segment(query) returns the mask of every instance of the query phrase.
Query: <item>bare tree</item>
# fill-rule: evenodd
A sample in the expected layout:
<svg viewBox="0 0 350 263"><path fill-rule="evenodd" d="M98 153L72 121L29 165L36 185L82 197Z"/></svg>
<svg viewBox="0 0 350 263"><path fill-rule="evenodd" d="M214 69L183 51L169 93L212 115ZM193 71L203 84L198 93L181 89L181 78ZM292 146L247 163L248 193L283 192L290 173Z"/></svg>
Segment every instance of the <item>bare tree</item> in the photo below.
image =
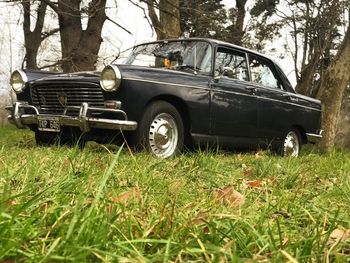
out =
<svg viewBox="0 0 350 263"><path fill-rule="evenodd" d="M31 2L26 0L22 0L21 4L23 8L23 28L25 45L26 53L25 59L26 63L26 67L32 69L38 69L37 60L37 56L39 47L42 41L42 33L47 6L45 2L40 2L39 6L36 11L37 17L35 27L33 31L31 31Z"/></svg>

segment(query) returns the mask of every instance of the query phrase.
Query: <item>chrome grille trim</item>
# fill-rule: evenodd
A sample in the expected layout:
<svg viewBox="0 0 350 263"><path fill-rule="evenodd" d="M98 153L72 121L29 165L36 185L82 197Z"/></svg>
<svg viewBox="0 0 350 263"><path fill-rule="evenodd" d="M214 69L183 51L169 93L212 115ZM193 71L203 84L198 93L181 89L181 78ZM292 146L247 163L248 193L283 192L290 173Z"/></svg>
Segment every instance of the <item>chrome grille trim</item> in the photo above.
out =
<svg viewBox="0 0 350 263"><path fill-rule="evenodd" d="M58 97L63 94L66 98L66 107L75 106L79 107L83 102L87 103L93 107L104 107L104 101L103 92L99 85L99 84L83 82L73 83L54 83L35 83L31 88L31 96L33 105L38 108L41 114L62 114L66 108L61 105ZM69 110L67 115L75 115L79 112L73 110ZM91 115L101 114L97 112L92 111Z"/></svg>

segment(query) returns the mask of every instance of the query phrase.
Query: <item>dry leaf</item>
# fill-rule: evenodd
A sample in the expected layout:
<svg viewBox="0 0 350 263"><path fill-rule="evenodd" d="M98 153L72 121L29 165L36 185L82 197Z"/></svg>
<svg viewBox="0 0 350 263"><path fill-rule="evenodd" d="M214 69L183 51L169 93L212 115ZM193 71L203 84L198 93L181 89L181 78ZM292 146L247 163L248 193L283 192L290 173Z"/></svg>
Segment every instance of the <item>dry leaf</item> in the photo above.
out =
<svg viewBox="0 0 350 263"><path fill-rule="evenodd" d="M99 169L100 167L100 170L105 170L105 168L101 159L96 159L96 164Z"/></svg>
<svg viewBox="0 0 350 263"><path fill-rule="evenodd" d="M277 178L274 176L270 176L272 177L268 178L269 185L274 186L276 182Z"/></svg>
<svg viewBox="0 0 350 263"><path fill-rule="evenodd" d="M189 225L196 225L200 227L202 227L202 231L205 233L209 233L209 228L206 223L206 222L208 219L208 213L206 212L200 211L196 214L195 218L190 221L189 220Z"/></svg>
<svg viewBox="0 0 350 263"><path fill-rule="evenodd" d="M69 159L65 159L62 166L64 167L62 168L67 168L69 166L70 162L70 160Z"/></svg>
<svg viewBox="0 0 350 263"><path fill-rule="evenodd" d="M9 199L11 200L7 200L6 205L9 207L11 207L17 204L17 202L13 199Z"/></svg>
<svg viewBox="0 0 350 263"><path fill-rule="evenodd" d="M244 196L235 190L234 190L233 186L230 186L230 185L222 189L218 189L213 192L213 197L216 202L219 202L225 205L232 206L230 207L235 207L244 203L245 199Z"/></svg>
<svg viewBox="0 0 350 263"><path fill-rule="evenodd" d="M208 220L208 214L206 212L200 211L196 214L196 215L194 219L191 220L191 223L197 225L201 225L205 224L205 221Z"/></svg>
<svg viewBox="0 0 350 263"><path fill-rule="evenodd" d="M259 180L253 180L251 181L246 181L245 183L249 186L253 188L257 188L261 187L261 181Z"/></svg>
<svg viewBox="0 0 350 263"><path fill-rule="evenodd" d="M284 237L282 243L282 245L283 247L287 245L289 241L289 238L288 237Z"/></svg>
<svg viewBox="0 0 350 263"><path fill-rule="evenodd" d="M141 195L140 190L138 187L133 187L128 191L121 194L115 197L112 197L111 200L112 202L117 203L123 203L125 204L135 199L141 199Z"/></svg>
<svg viewBox="0 0 350 263"><path fill-rule="evenodd" d="M243 172L244 176L248 176L247 177L252 175L253 173L253 172L252 168L246 167L247 168L243 168Z"/></svg>
<svg viewBox="0 0 350 263"><path fill-rule="evenodd" d="M338 229L333 230L331 234L330 233L330 238L335 239L341 241L345 240L350 238L350 229L347 230L341 229L338 228Z"/></svg>

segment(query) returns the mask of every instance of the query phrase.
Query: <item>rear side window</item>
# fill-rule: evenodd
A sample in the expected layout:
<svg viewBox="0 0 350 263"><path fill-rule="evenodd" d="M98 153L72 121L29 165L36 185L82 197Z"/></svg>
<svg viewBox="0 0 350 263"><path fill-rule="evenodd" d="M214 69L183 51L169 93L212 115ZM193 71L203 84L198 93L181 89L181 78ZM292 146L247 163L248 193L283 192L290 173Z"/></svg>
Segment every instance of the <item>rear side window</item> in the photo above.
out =
<svg viewBox="0 0 350 263"><path fill-rule="evenodd" d="M215 66L215 76L220 76L232 79L247 81L249 80L247 62L245 54L237 51L225 48L218 48L216 55Z"/></svg>
<svg viewBox="0 0 350 263"><path fill-rule="evenodd" d="M283 85L282 87L281 82L279 79L278 75L274 69L273 65L268 61L259 57L254 55L250 55L249 58L249 63L251 74L251 81L258 84L262 85L266 87L279 89L283 89Z"/></svg>

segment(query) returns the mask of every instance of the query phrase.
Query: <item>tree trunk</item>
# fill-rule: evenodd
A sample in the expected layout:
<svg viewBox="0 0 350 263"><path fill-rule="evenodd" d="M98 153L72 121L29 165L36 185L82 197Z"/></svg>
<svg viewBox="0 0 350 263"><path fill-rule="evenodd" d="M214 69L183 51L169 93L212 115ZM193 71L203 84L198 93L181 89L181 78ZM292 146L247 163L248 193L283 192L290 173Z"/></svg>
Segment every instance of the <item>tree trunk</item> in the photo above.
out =
<svg viewBox="0 0 350 263"><path fill-rule="evenodd" d="M244 31L244 21L246 14L245 6L247 1L248 0L237 0L236 3L237 15L236 22L234 26L234 31L232 37L232 42L237 45L242 45L242 40L245 32Z"/></svg>
<svg viewBox="0 0 350 263"><path fill-rule="evenodd" d="M329 150L334 144L339 113L341 108L341 104L344 92L348 84L350 77L349 78L350 66L350 27L349 25L346 34L335 58L327 69L321 81L320 89L317 97L321 100L323 105L322 120L322 126L325 131L320 145L322 149Z"/></svg>
<svg viewBox="0 0 350 263"><path fill-rule="evenodd" d="M81 0L60 0L56 9L59 19L60 34L61 38L62 58L62 68L64 72L70 72L94 70L97 61L99 49L102 41L101 34L102 28L104 23L107 18L105 11L106 0L94 0L89 3L88 14L89 18L87 28L83 31L81 20L82 16L80 8Z"/></svg>
<svg viewBox="0 0 350 263"><path fill-rule="evenodd" d="M342 146L340 147L350 148L350 122L349 124L350 116L350 88L347 88L343 96L341 108L339 117L337 125L337 129L335 141L335 145Z"/></svg>
<svg viewBox="0 0 350 263"><path fill-rule="evenodd" d="M181 31L180 25L179 0L160 0L158 6L154 0L147 0L148 12L150 18L157 35L157 39L177 38L181 36L182 32ZM159 19L156 12L156 11L157 6L159 10Z"/></svg>
<svg viewBox="0 0 350 263"><path fill-rule="evenodd" d="M37 58L38 50L42 41L42 37L41 37L47 5L45 2L41 2L37 10L37 17L35 27L33 31L31 31L31 24L30 15L31 17L30 11L31 5L30 1L23 0L21 3L23 8L23 15L24 19L23 24L24 38L26 53L25 59L26 63L26 68L33 69L38 69Z"/></svg>
<svg viewBox="0 0 350 263"><path fill-rule="evenodd" d="M303 67L300 73L300 79L299 79L295 88L297 92L304 95L309 96L315 97L316 96L314 88L317 88L315 87L314 86L314 75L317 69L318 64L320 60L318 56L319 55L315 55L311 61Z"/></svg>

